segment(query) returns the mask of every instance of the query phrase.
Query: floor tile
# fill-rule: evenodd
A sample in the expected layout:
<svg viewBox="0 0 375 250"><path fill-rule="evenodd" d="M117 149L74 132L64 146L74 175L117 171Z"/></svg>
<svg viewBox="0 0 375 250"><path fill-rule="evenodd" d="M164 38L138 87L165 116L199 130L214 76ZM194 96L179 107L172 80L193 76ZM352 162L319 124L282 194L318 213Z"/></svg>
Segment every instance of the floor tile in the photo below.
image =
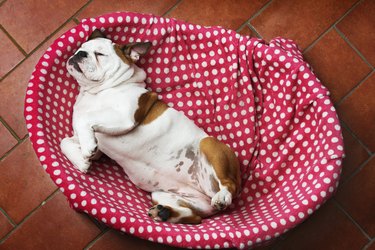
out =
<svg viewBox="0 0 375 250"><path fill-rule="evenodd" d="M26 92L26 88L32 72L36 64L45 51L54 40L67 30L76 24L72 22L69 22L54 36L46 42L11 73L0 82L0 115L15 132L22 139L27 133L26 125L24 119L24 99Z"/></svg>
<svg viewBox="0 0 375 250"><path fill-rule="evenodd" d="M375 192L374 194L375 186L375 157L373 157L360 172L346 183L339 191L336 197L338 201L343 207L353 218L368 234L371 238L375 238Z"/></svg>
<svg viewBox="0 0 375 250"><path fill-rule="evenodd" d="M1 206L12 219L17 223L18 223L52 193L57 188L49 177L44 171L35 155L34 151L28 139L15 149L4 159L0 163L0 191L1 189L0 202Z"/></svg>
<svg viewBox="0 0 375 250"><path fill-rule="evenodd" d="M295 40L300 47L304 49L315 40L346 12L349 10L356 0L342 0L344 1L330 0L304 1L293 0L275 0L258 16L250 22L252 24L260 35L267 40L279 36Z"/></svg>
<svg viewBox="0 0 375 250"><path fill-rule="evenodd" d="M143 13L152 13L161 16L176 4L177 0L157 0L153 1L141 0L136 1L120 0L108 0L110 1L93 0L80 14L79 12L78 18L81 19L89 17L94 17L106 13L118 11L127 11Z"/></svg>
<svg viewBox="0 0 375 250"><path fill-rule="evenodd" d="M58 0L54 1L42 0L37 1L7 1L0 7L0 22L4 28L18 43L28 54L53 32L57 29L81 7L88 1L86 0Z"/></svg>
<svg viewBox="0 0 375 250"><path fill-rule="evenodd" d="M13 227L11 223L10 223L8 218L0 211L0 240L13 229ZM0 247L1 249L1 245Z"/></svg>
<svg viewBox="0 0 375 250"><path fill-rule="evenodd" d="M0 122L0 158L7 152L17 144L17 141L5 126Z"/></svg>
<svg viewBox="0 0 375 250"><path fill-rule="evenodd" d="M26 221L5 241L1 247L8 250L15 249L52 249L56 250L77 249L82 249L100 233L100 230L88 219L86 215L80 214L70 208L65 197L59 192L43 206L30 216L30 218Z"/></svg>
<svg viewBox="0 0 375 250"><path fill-rule="evenodd" d="M363 143L367 145L373 153L375 150L375 132L374 128L375 120L375 99L373 95L375 92L375 73L374 73L365 81L347 98L338 106L338 111L340 117L360 139Z"/></svg>
<svg viewBox="0 0 375 250"><path fill-rule="evenodd" d="M306 221L286 235L286 239L278 242L277 249L299 250L302 249L306 250L327 249L360 249L368 243L368 240L352 222L347 218L345 214L341 212L331 200Z"/></svg>
<svg viewBox="0 0 375 250"><path fill-rule="evenodd" d="M5 33L1 30L0 31L0 52L1 56L0 65L0 79L7 73L24 58L24 56L21 51L17 48Z"/></svg>
<svg viewBox="0 0 375 250"><path fill-rule="evenodd" d="M182 2L172 11L167 15L170 17L201 25L210 26L218 25L230 29L236 30L264 5L268 1L264 0L257 0L249 2L248 0L229 1L211 0L201 1L203 0L186 0Z"/></svg>
<svg viewBox="0 0 375 250"><path fill-rule="evenodd" d="M362 53L373 66L375 66L375 51L374 47L375 33L375 18L375 1L371 0L366 0L361 2L358 6L341 21L337 26L357 49Z"/></svg>
<svg viewBox="0 0 375 250"><path fill-rule="evenodd" d="M149 249L158 250L179 249L172 247L163 245L138 238L112 230L111 230L106 233L92 245L89 249L92 250L100 250L104 249L119 250L131 249L144 250Z"/></svg>
<svg viewBox="0 0 375 250"><path fill-rule="evenodd" d="M351 134L347 129L343 128L343 132L344 142L345 152L346 156L343 162L343 169L340 182L343 182L347 180L357 169L359 167L369 158L369 154L368 153L363 146L359 143L357 139L352 136Z"/></svg>
<svg viewBox="0 0 375 250"><path fill-rule="evenodd" d="M371 72L371 69L360 57L340 36L337 32L333 29L314 45L310 50L305 53L305 57L312 66L317 75L326 87L330 90L332 99L335 103L343 97L367 75Z"/></svg>

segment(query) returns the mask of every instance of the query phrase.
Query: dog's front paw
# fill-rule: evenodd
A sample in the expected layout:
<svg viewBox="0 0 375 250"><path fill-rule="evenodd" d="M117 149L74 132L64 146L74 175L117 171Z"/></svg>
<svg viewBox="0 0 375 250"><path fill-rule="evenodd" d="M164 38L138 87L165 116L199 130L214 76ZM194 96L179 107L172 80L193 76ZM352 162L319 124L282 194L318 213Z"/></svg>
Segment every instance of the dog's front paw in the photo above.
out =
<svg viewBox="0 0 375 250"><path fill-rule="evenodd" d="M74 162L74 165L79 171L83 173L87 173L91 165L91 161L87 159L81 159Z"/></svg>
<svg viewBox="0 0 375 250"><path fill-rule="evenodd" d="M171 214L171 212L170 208L166 207L162 205L158 205L151 207L148 212L148 215L152 218L157 221L163 221L163 222L168 220Z"/></svg>
<svg viewBox="0 0 375 250"><path fill-rule="evenodd" d="M81 149L82 155L85 160L89 161L94 157L98 150L98 147L96 141L94 140L93 142L81 145Z"/></svg>
<svg viewBox="0 0 375 250"><path fill-rule="evenodd" d="M232 202L232 194L226 189L228 188L224 188L217 192L211 200L211 206L215 207L218 210L223 210L227 208Z"/></svg>

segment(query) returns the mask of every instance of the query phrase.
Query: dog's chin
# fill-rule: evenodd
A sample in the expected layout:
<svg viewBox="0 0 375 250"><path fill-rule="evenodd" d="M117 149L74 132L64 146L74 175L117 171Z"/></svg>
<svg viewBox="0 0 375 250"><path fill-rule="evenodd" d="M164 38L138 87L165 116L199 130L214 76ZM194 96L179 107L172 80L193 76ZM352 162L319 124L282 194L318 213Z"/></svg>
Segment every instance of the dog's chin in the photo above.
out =
<svg viewBox="0 0 375 250"><path fill-rule="evenodd" d="M82 73L77 71L73 68L73 69L68 70L69 74L76 80L80 87L87 90L88 89L92 89L90 88L96 87L101 84L101 82L100 80L92 79L87 78L87 77L83 71Z"/></svg>
<svg viewBox="0 0 375 250"><path fill-rule="evenodd" d="M68 72L74 79L78 80L83 77L83 74L77 71L73 68L69 68L68 66Z"/></svg>

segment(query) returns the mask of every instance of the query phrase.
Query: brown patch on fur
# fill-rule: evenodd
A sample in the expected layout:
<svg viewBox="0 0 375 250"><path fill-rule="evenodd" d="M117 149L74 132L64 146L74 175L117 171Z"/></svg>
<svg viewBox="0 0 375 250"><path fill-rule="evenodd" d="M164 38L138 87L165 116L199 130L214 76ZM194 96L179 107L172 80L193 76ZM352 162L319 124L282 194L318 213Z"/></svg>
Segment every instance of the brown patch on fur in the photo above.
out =
<svg viewBox="0 0 375 250"><path fill-rule="evenodd" d="M168 209L170 212L170 217L168 218L177 218L181 216L179 212L175 211L172 207L168 206L164 206L163 204L163 207Z"/></svg>
<svg viewBox="0 0 375 250"><path fill-rule="evenodd" d="M187 208L191 210L192 211L192 215L191 216L183 217L179 219L178 223L187 224L200 224L202 219L202 217L198 214L200 214L198 210L194 209L196 208L192 206L192 205L187 202L180 200L178 201L179 206Z"/></svg>
<svg viewBox="0 0 375 250"><path fill-rule="evenodd" d="M186 224L200 224L202 219L201 217L193 214L192 216L183 217L179 219L178 219L177 223ZM172 207L168 206L162 206L165 208L169 210L170 211L170 215L167 221L171 218L178 218L182 215L179 212L175 211Z"/></svg>
<svg viewBox="0 0 375 250"><path fill-rule="evenodd" d="M181 207L185 207L191 209L193 214L191 216L181 217L181 214L173 209L173 208L169 206L163 205L164 208L169 210L170 214L169 218L167 220L168 222L170 219L170 218L179 219L175 222L177 223L186 224L200 224L202 219L202 217L198 215L195 214L197 214L194 208L190 206L191 205L185 202L181 201L180 200L179 204ZM152 202L155 208L159 204L153 200L152 201Z"/></svg>
<svg viewBox="0 0 375 250"><path fill-rule="evenodd" d="M190 146L186 148L186 150L185 157L191 160L194 160L196 155L195 154L195 153L192 146Z"/></svg>
<svg viewBox="0 0 375 250"><path fill-rule="evenodd" d="M202 220L202 218L201 217L196 215L191 215L193 216L182 217L178 222L178 223L185 224L200 224Z"/></svg>
<svg viewBox="0 0 375 250"><path fill-rule="evenodd" d="M95 29L90 35L88 39L89 40L95 39L98 38L106 38L106 37L99 29Z"/></svg>
<svg viewBox="0 0 375 250"><path fill-rule="evenodd" d="M121 59L125 64L131 65L133 62L133 60L128 56L126 55L128 54L124 53L123 49L124 48L117 44L115 44L114 47L116 53Z"/></svg>
<svg viewBox="0 0 375 250"><path fill-rule="evenodd" d="M114 47L116 53L126 64L130 65L136 62L130 57L132 50L136 51L138 54L142 56L146 54L151 44L150 42L146 42L144 43L132 43L125 45L121 45L115 44Z"/></svg>
<svg viewBox="0 0 375 250"><path fill-rule="evenodd" d="M240 190L241 179L240 176L240 169L238 160L233 151L225 144L213 137L206 137L200 141L200 150L205 156L207 160L213 167L217 177L222 185L227 187L229 192L230 192L234 198L239 192ZM211 183L211 185L216 185L215 183Z"/></svg>
<svg viewBox="0 0 375 250"><path fill-rule="evenodd" d="M149 124L161 115L162 115L165 110L168 109L168 106L157 98L157 94L153 92L148 92L141 95L138 101L138 108L134 115L135 121L137 123L143 125Z"/></svg>
<svg viewBox="0 0 375 250"><path fill-rule="evenodd" d="M211 184L211 188L214 193L220 192L219 191L220 189L219 184L213 175L210 175L210 176L209 180Z"/></svg>

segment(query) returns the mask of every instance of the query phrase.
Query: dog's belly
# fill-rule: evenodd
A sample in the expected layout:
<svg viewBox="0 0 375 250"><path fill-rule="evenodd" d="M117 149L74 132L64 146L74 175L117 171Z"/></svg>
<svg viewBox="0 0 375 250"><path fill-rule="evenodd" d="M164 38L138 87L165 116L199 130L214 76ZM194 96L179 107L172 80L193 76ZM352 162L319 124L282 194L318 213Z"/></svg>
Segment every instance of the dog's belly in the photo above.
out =
<svg viewBox="0 0 375 250"><path fill-rule="evenodd" d="M214 174L212 168L199 153L199 143L201 139L207 136L205 132L197 127L193 122L180 113L172 109L168 109L159 117L151 123L146 125L141 125L126 135L118 136L110 136L103 134L96 134L98 141L98 145L100 150L121 165L132 182L142 189L151 192L160 190L178 193L186 193L190 194L197 190L211 197L216 192L209 184L209 179Z"/></svg>

